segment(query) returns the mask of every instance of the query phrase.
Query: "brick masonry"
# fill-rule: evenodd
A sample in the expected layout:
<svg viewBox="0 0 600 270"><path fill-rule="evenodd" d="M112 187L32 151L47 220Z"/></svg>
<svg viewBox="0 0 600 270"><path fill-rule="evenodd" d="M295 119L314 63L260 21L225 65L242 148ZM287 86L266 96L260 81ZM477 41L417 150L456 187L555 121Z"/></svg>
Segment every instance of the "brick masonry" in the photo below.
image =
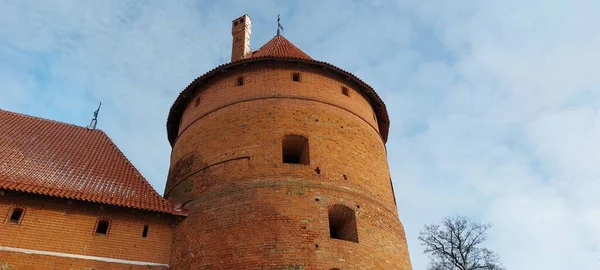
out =
<svg viewBox="0 0 600 270"><path fill-rule="evenodd" d="M8 191L2 191L0 195L0 213L2 220L0 226L0 247L18 248L32 250L57 252L72 255L79 255L163 264L168 264L174 217L169 215L97 204ZM152 267L73 258L33 254L0 250L0 269L166 269L166 267ZM99 218L108 218L111 222L107 236L95 235L95 226ZM25 211L19 224L10 223L9 216L15 207L22 207ZM148 237L142 238L143 225L149 225Z"/></svg>
<svg viewBox="0 0 600 270"><path fill-rule="evenodd" d="M385 145L379 133L374 111L366 97L345 79L328 70L281 62L263 62L238 67L225 71L203 86L186 108L181 119L179 133L172 152L170 173L165 192L166 198L183 203L190 215L175 226L169 264L175 269L411 269L404 230L398 216L391 185ZM346 205L355 211L359 243L329 238L328 208L336 204ZM282 163L282 140L288 133L308 137L310 165ZM301 82L292 82L292 75L295 71L301 73ZM239 77L244 77L244 86L236 86ZM349 90L349 96L342 94L342 86Z"/></svg>

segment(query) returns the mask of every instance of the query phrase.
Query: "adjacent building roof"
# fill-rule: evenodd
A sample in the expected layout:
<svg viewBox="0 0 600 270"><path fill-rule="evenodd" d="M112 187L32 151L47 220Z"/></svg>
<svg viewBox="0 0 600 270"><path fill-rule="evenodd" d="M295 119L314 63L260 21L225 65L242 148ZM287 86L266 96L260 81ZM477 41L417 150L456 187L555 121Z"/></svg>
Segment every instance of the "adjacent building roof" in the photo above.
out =
<svg viewBox="0 0 600 270"><path fill-rule="evenodd" d="M358 85L360 90L366 95L377 117L379 132L384 143L387 142L389 129L389 118L385 104L372 87L351 73L326 62L314 60L309 56L281 35L277 35L259 49L243 59L221 65L209 71L203 75L197 78L191 83L179 94L171 108L167 120L167 134L169 142L173 146L178 135L180 119L186 106L191 99L199 90L201 85L205 83L211 78L223 75L223 71L232 70L239 66L243 66L258 62L275 62L279 61L300 63L307 66L316 66L320 68L324 71L332 71L345 79L350 83L354 83Z"/></svg>
<svg viewBox="0 0 600 270"><path fill-rule="evenodd" d="M172 204L158 194L103 131L99 130L90 130L86 128L6 111L0 109L0 189L10 190L119 206L175 214L183 214L183 210L175 210Z"/></svg>

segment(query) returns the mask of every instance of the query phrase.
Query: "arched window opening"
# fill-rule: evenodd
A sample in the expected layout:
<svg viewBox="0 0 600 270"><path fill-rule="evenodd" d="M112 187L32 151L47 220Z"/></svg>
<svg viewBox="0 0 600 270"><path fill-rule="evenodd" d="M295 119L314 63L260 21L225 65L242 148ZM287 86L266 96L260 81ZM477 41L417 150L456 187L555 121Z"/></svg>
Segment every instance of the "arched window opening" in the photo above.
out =
<svg viewBox="0 0 600 270"><path fill-rule="evenodd" d="M244 84L244 77L238 77L237 80L237 86L243 86Z"/></svg>
<svg viewBox="0 0 600 270"><path fill-rule="evenodd" d="M19 224L23 215L24 211L22 208L14 208L12 211L11 216L10 214L9 222L17 224Z"/></svg>
<svg viewBox="0 0 600 270"><path fill-rule="evenodd" d="M109 220L103 219L99 219L96 226L96 231L95 231L97 235L102 235L106 236L107 235L110 223Z"/></svg>
<svg viewBox="0 0 600 270"><path fill-rule="evenodd" d="M299 82L301 81L301 77L300 73L293 73L292 76L292 80L295 82Z"/></svg>
<svg viewBox="0 0 600 270"><path fill-rule="evenodd" d="M282 144L282 155L283 163L299 164L303 164L307 165L310 164L308 139L305 137L297 135L288 135L283 138Z"/></svg>
<svg viewBox="0 0 600 270"><path fill-rule="evenodd" d="M195 101L195 107L196 107L200 104L201 98L199 97L197 97Z"/></svg>
<svg viewBox="0 0 600 270"><path fill-rule="evenodd" d="M330 238L337 239L354 242L358 243L358 237L356 219L355 212L350 208L346 206L342 205L334 205L329 208L329 218Z"/></svg>

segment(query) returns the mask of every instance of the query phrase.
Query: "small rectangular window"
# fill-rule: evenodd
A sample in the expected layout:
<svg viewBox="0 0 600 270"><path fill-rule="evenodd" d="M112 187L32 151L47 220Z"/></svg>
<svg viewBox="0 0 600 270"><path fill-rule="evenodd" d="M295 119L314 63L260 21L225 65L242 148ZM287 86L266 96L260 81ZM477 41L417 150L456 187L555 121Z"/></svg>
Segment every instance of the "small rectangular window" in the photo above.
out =
<svg viewBox="0 0 600 270"><path fill-rule="evenodd" d="M20 221L23 213L23 209L21 208L14 208L10 216L9 222L10 221L12 223L17 223L17 225Z"/></svg>
<svg viewBox="0 0 600 270"><path fill-rule="evenodd" d="M244 77L238 77L237 80L237 86L243 86L244 84Z"/></svg>
<svg viewBox="0 0 600 270"><path fill-rule="evenodd" d="M197 99L196 97L195 103L195 107L196 107L200 104L200 100L201 100L199 96Z"/></svg>
<svg viewBox="0 0 600 270"><path fill-rule="evenodd" d="M342 92L345 96L349 96L349 92L347 88L346 87L342 87Z"/></svg>
<svg viewBox="0 0 600 270"><path fill-rule="evenodd" d="M300 78L300 73L293 73L292 76L292 80L295 82L300 82L301 76Z"/></svg>
<svg viewBox="0 0 600 270"><path fill-rule="evenodd" d="M102 219L98 221L96 228L96 234L101 235L105 235L106 237L109 227L109 221L104 219Z"/></svg>
<svg viewBox="0 0 600 270"><path fill-rule="evenodd" d="M296 135L286 135L282 142L282 158L283 163L302 164L306 165L310 164L309 155L309 150L308 139L302 136Z"/></svg>
<svg viewBox="0 0 600 270"><path fill-rule="evenodd" d="M144 238L146 238L148 234L149 225L148 227L148 225L144 225L142 236Z"/></svg>

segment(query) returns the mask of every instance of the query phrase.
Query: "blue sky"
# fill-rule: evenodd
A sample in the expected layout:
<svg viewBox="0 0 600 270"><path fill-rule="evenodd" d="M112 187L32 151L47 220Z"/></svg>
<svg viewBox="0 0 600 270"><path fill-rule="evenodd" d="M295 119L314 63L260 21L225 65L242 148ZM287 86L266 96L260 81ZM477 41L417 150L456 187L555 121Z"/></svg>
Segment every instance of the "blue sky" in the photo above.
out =
<svg viewBox="0 0 600 270"><path fill-rule="evenodd" d="M374 87L387 104L391 120L390 137L387 146L400 215L405 227L414 269L424 269L428 262L416 238L423 225L457 213L493 223L487 246L498 252L507 269L600 269L600 143L600 102L600 37L598 33L600 2L592 0L558 1L455 1L433 0L409 1L88 1L10 1L3 1L0 11L0 108L84 126L88 124L99 100L103 102L98 126L107 133L159 192L163 191L169 164L170 147L166 138L165 124L168 110L179 92L194 79L212 68L229 60L231 43L230 22L242 14L249 13L253 22L252 48L256 49L275 35L277 14L281 14L286 37L315 59L326 61L350 71Z"/></svg>

